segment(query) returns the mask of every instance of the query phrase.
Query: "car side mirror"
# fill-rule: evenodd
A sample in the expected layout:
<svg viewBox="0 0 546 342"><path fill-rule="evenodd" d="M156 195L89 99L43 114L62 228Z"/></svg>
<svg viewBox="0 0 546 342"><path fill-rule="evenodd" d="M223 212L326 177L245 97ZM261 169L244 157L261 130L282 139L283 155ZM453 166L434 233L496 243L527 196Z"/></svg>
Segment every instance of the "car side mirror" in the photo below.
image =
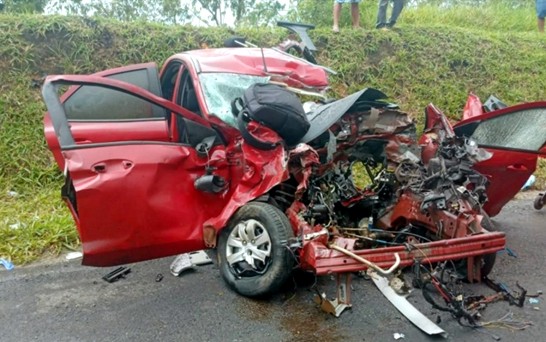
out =
<svg viewBox="0 0 546 342"><path fill-rule="evenodd" d="M224 178L220 176L212 174L205 174L194 181L194 186L197 190L209 193L218 193L223 192L227 188L228 184Z"/></svg>
<svg viewBox="0 0 546 342"><path fill-rule="evenodd" d="M212 148L216 139L216 136L205 137L199 144L197 144L195 148L197 153L200 157L208 157L209 152Z"/></svg>

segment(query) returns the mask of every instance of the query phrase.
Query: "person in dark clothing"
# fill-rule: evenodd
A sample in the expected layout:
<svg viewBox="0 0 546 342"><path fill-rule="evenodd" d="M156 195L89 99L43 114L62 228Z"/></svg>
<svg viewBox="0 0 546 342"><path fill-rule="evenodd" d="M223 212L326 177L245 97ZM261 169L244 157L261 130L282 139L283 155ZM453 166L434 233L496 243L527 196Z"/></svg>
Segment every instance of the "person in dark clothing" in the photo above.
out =
<svg viewBox="0 0 546 342"><path fill-rule="evenodd" d="M386 28L390 28L394 26L404 6L404 0L392 0L393 6L392 12L389 21L386 21L387 13L387 8L390 0L379 0L379 5L376 26L377 29Z"/></svg>

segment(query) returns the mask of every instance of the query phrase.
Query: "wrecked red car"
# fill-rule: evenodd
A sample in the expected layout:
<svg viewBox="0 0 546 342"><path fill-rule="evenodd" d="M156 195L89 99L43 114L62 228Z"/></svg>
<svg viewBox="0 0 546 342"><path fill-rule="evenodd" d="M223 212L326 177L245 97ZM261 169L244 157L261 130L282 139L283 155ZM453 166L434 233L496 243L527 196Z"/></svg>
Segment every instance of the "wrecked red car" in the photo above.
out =
<svg viewBox="0 0 546 342"><path fill-rule="evenodd" d="M444 115L432 105L428 106L425 133L419 143L413 121L377 89L365 89L333 102L324 96L328 81L326 69L270 48L224 48L191 51L174 55L167 60L159 73L154 64L133 65L86 76L65 75L47 77L42 93L49 112L45 118L45 138L67 180L61 192L72 213L83 244L83 265L112 266L215 247L222 276L233 289L246 296L260 296L278 290L296 266L319 275L335 273L342 274L371 268L383 274L420 260L429 263L455 259L470 281L479 279L492 270L496 252L505 247L505 233L494 231L486 214L495 215L534 169L538 152L545 141L523 136L521 142L506 145L495 129L510 133L501 123L507 116L515 119L546 109L546 102L517 106L467 119L452 128ZM316 100L303 103L309 127L297 141L287 144L282 132L247 117L242 134L232 103L254 84L275 84L284 90ZM545 115L532 117L544 125Z"/></svg>

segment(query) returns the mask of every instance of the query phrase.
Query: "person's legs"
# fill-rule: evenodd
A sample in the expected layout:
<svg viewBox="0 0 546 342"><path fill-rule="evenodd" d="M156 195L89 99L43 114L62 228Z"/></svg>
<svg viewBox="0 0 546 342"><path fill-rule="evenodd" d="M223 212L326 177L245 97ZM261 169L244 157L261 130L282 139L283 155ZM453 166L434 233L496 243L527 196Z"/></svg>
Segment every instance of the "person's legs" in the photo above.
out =
<svg viewBox="0 0 546 342"><path fill-rule="evenodd" d="M544 34L544 25L546 14L546 0L536 0L537 23L539 33L540 32Z"/></svg>
<svg viewBox="0 0 546 342"><path fill-rule="evenodd" d="M393 8L390 19L388 25L389 26L391 27L394 26L404 6L404 0L393 0Z"/></svg>
<svg viewBox="0 0 546 342"><path fill-rule="evenodd" d="M351 3L351 10L352 24L354 28L356 28L360 27L360 18L359 7L359 3Z"/></svg>
<svg viewBox="0 0 546 342"><path fill-rule="evenodd" d="M376 28L381 28L386 26L386 15L388 3L389 0L379 0L378 11L376 24Z"/></svg>
<svg viewBox="0 0 546 342"><path fill-rule="evenodd" d="M339 21L341 12L342 4L336 1L334 2L333 11L333 31L335 32L339 32Z"/></svg>

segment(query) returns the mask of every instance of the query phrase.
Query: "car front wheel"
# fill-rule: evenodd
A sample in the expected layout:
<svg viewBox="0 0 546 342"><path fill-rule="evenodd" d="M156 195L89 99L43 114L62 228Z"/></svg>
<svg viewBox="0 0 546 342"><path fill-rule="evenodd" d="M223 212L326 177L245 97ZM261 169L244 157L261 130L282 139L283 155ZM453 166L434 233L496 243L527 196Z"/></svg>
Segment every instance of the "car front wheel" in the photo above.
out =
<svg viewBox="0 0 546 342"><path fill-rule="evenodd" d="M220 233L217 251L218 264L222 277L231 288L244 296L253 297L265 296L276 292L290 277L294 263L294 257L288 247L288 239L293 237L292 228L286 216L277 208L266 203L256 202L251 202L240 208L230 221L227 227Z"/></svg>

